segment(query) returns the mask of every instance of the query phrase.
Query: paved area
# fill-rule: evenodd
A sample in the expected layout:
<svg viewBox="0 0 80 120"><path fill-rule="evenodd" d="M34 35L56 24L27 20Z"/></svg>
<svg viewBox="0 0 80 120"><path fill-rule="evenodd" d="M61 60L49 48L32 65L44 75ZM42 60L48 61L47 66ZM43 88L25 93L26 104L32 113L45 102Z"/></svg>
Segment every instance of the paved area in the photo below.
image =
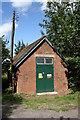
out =
<svg viewBox="0 0 80 120"><path fill-rule="evenodd" d="M71 110L64 112L57 112L53 110L37 110L27 109L22 106L16 106L10 105L10 107L8 103L7 106L3 105L3 112L2 110L3 114L3 118L7 117L8 118L61 118L59 117L63 116L63 118L78 118L78 109ZM6 113L7 111L7 115ZM5 109L6 108L8 109Z"/></svg>

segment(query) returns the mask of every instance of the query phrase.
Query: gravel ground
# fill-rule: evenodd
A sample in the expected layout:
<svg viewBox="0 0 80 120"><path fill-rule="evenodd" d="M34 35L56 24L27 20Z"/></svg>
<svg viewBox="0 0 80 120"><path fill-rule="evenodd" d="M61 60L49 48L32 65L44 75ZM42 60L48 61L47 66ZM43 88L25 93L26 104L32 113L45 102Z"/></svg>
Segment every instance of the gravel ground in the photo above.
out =
<svg viewBox="0 0 80 120"><path fill-rule="evenodd" d="M6 104L8 105L3 105L2 109L3 107L2 111L3 115L2 113L3 118L61 118L59 117L63 116L63 118L78 118L78 109L75 109L64 112L57 112L53 110L38 110L26 109L22 106L17 106Z"/></svg>

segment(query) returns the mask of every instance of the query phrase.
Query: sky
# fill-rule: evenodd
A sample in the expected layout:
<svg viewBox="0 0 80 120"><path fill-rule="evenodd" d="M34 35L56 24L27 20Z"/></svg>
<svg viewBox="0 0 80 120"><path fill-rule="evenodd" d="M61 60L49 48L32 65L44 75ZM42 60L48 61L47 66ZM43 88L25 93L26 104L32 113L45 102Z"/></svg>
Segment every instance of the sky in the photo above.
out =
<svg viewBox="0 0 80 120"><path fill-rule="evenodd" d="M9 41L9 43L8 48L10 49L11 42L11 38L12 24L13 10L15 10L16 16L15 29L14 44L17 44L19 40L24 42L26 46L27 42L29 44L33 42L42 36L40 30L43 30L46 35L46 31L43 28L39 26L39 23L43 23L43 19L46 17L44 17L45 15L44 11L46 8L46 4L48 0L4 0L2 1L0 0L1 1L0 4L0 38L3 35L5 35L4 39L8 39ZM61 0L57 0L55 1L61 2ZM49 1L54 1L52 0L51 0Z"/></svg>
<svg viewBox="0 0 80 120"><path fill-rule="evenodd" d="M9 2L6 1L2 2L2 6L0 3L0 18L3 18L0 21L0 38L3 35L5 35L4 39L8 39L9 41L8 49L9 48L10 50L11 38L12 24L13 10L15 10L16 18L17 18L15 24L15 29L14 44L17 44L19 40L24 42L26 44L28 43L29 44L33 42L42 36L40 30L43 30L45 34L46 33L44 29L39 26L39 23L42 23L44 18L44 14L45 15L43 10L46 8L46 1L48 0L28 0L28 2L24 0L18 0L21 2L19 2L15 0L9 0Z"/></svg>

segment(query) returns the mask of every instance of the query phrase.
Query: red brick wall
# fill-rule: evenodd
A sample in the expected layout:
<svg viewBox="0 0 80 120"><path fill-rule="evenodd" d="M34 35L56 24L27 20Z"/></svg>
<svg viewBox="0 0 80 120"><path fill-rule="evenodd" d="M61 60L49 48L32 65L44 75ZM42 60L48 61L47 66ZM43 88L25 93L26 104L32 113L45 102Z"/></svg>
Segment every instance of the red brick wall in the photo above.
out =
<svg viewBox="0 0 80 120"><path fill-rule="evenodd" d="M68 89L68 85L67 78L65 72L65 71L69 71L62 65L62 61L64 63L62 60L54 51L47 43L48 42L44 42L29 58L18 68L17 73L17 93L24 93L28 94L32 93L36 93L36 58L35 56L39 54L39 55L44 54L49 55L53 55L54 57L54 91L60 92L62 91L66 91Z"/></svg>

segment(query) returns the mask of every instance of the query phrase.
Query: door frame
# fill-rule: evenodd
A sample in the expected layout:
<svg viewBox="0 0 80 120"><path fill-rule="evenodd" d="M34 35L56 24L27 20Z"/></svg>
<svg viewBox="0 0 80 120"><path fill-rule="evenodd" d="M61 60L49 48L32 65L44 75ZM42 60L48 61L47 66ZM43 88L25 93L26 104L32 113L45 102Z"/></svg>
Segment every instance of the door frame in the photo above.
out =
<svg viewBox="0 0 80 120"><path fill-rule="evenodd" d="M54 90L54 55L48 54L50 55L38 54L36 56L35 54L36 66L36 93L38 93L37 90L37 59L38 57L42 57L47 58L48 57L49 58L53 58L53 65L52 63L53 67L53 92ZM42 93L42 92L41 91L41 93Z"/></svg>

